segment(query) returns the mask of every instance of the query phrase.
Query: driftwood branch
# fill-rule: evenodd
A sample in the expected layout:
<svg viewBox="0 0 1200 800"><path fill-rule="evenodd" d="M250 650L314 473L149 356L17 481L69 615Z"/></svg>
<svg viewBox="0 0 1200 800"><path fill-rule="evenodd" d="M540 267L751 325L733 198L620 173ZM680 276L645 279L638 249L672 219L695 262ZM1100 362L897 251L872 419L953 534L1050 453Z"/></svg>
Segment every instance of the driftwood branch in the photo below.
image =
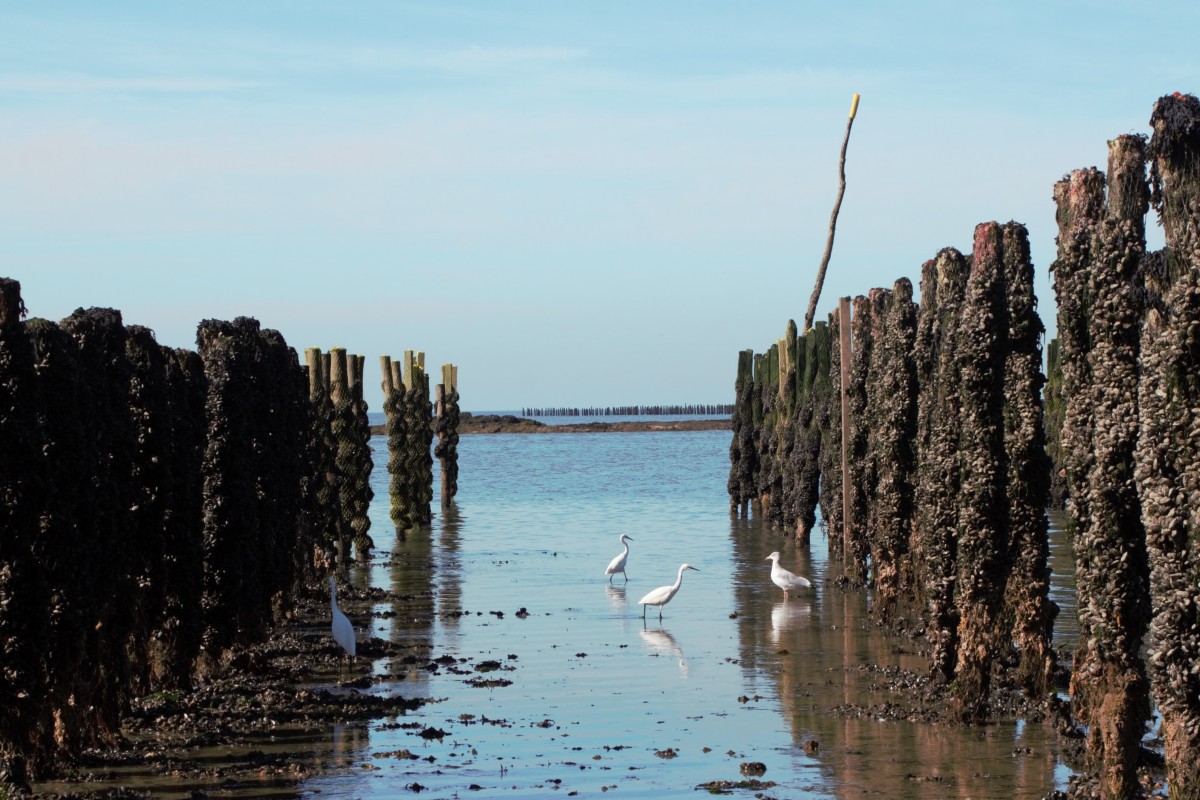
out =
<svg viewBox="0 0 1200 800"><path fill-rule="evenodd" d="M855 93L853 98L840 155L839 168L839 187L836 200L831 214L826 245L817 275L815 286L805 316L804 329L805 333L812 328L818 302L831 254L834 240L836 224L846 186L845 171L846 154L851 130L857 111L860 95Z"/></svg>

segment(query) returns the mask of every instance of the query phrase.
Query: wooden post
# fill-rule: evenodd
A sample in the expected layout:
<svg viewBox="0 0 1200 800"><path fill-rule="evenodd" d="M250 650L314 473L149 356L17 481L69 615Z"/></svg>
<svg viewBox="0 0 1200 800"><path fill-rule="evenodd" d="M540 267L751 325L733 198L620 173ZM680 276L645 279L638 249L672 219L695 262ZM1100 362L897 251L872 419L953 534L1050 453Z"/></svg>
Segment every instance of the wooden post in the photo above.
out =
<svg viewBox="0 0 1200 800"><path fill-rule="evenodd" d="M0 278L0 329L14 327L21 322L21 317L27 313L21 298L20 283L14 279Z"/></svg>
<svg viewBox="0 0 1200 800"><path fill-rule="evenodd" d="M446 384L440 383L435 386L435 415L437 419L437 428L439 443L439 452L446 437L444 426ZM447 460L443 455L439 455L440 469L440 490L441 504L444 509L450 504L449 489L449 477L447 469Z"/></svg>
<svg viewBox="0 0 1200 800"><path fill-rule="evenodd" d="M851 509L848 477L848 451L850 439L850 419L848 401L852 348L850 297L841 297L839 303L840 360L841 361L840 380L842 446L841 459L843 516L842 549L842 561L846 560L846 549L852 527Z"/></svg>
<svg viewBox="0 0 1200 800"><path fill-rule="evenodd" d="M413 372L415 362L413 350L405 350L403 356L403 383L406 391L411 391L414 385L413 380L414 377Z"/></svg>
<svg viewBox="0 0 1200 800"><path fill-rule="evenodd" d="M309 391L310 398L316 398L322 390L324 383L322 368L321 350L315 347L306 349L306 363L308 367Z"/></svg>
<svg viewBox="0 0 1200 800"><path fill-rule="evenodd" d="M393 376L391 366L391 358L385 354L379 357L382 380L380 385L386 399L394 390ZM391 413L386 405L384 411Z"/></svg>

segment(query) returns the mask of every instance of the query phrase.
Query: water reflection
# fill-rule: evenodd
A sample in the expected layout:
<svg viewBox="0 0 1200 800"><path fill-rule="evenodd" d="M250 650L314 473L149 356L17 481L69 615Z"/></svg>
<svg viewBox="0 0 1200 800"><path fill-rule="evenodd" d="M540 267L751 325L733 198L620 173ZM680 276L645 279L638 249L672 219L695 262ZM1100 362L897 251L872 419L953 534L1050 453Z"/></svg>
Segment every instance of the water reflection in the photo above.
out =
<svg viewBox="0 0 1200 800"><path fill-rule="evenodd" d="M772 607L770 616L771 622L771 640L774 645L779 646L784 642L786 633L808 619L812 613L812 601L806 598L794 600L786 599L778 602Z"/></svg>
<svg viewBox="0 0 1200 800"><path fill-rule="evenodd" d="M644 628L640 633L642 639L646 646L648 651L657 656L675 657L678 661L680 675L686 678L688 674L688 665L682 649L672 634L661 628L657 629Z"/></svg>
<svg viewBox="0 0 1200 800"><path fill-rule="evenodd" d="M336 724L330 734L330 746L327 756L329 760L327 766L342 768L350 767L361 755L367 746L369 737L366 727L361 725L354 725Z"/></svg>
<svg viewBox="0 0 1200 800"><path fill-rule="evenodd" d="M608 585L605 590L608 601L614 613L619 615L624 613L628 605L625 586L620 586Z"/></svg>
<svg viewBox="0 0 1200 800"><path fill-rule="evenodd" d="M464 521L456 504L452 503L443 509L435 524L439 527L439 551L437 555L437 585L438 615L444 625L456 629L462 610L462 571L461 538Z"/></svg>
<svg viewBox="0 0 1200 800"><path fill-rule="evenodd" d="M801 548L755 520L731 519L729 532L734 565L739 647L746 685L775 704L791 732L796 758L813 758L836 796L859 796L888 786L889 797L993 797L1040 796L1055 785L1058 743L1053 732L1040 725L1000 722L978 729L953 728L897 718L893 708L904 706L919 720L920 697L899 692L896 683L925 676L927 668L922 642L886 634L869 620L867 594L833 588L823 579L832 569L821 537ZM783 564L796 564L796 573L809 575L816 585L812 594L786 599L770 581L766 552L780 550ZM1058 592L1073 592L1059 574L1056 584Z"/></svg>

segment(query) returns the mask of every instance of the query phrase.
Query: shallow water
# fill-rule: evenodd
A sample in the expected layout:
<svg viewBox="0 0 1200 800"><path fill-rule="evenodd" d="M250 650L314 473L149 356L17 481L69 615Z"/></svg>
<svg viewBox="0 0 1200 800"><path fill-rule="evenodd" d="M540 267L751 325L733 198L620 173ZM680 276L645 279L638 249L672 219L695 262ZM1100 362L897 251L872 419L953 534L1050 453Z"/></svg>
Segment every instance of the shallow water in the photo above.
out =
<svg viewBox="0 0 1200 800"><path fill-rule="evenodd" d="M429 655L430 662L406 664L360 661L355 670L397 675L365 691L435 699L409 716L314 731L282 729L233 753L213 747L183 754L189 761L214 765L211 778L189 781L148 773L145 768L118 768L102 783L44 785L42 791L94 790L122 783L166 797L188 797L193 789L233 797L464 797L561 795L639 798L692 797L701 782L743 780L743 763L762 762L763 797L1037 798L1067 782L1055 735L1042 725L1007 722L971 729L836 713L841 704L877 708L895 700L871 664L926 673L918 643L888 635L866 622L866 595L826 588L826 541L819 529L806 549L755 521L729 517L727 493L729 431L462 436L459 447L460 491L453 509L436 509L432 527L397 540L389 520L385 438L374 437L372 531L378 550L369 567L355 567L353 582L384 587L409 598L396 609L380 606L370 634ZM1078 637L1074 622L1073 561L1057 515L1052 515L1053 598L1061 605L1055 642L1072 650ZM297 785L286 773L232 781L221 778L220 765L246 757L248 748L288 762L312 761L326 773ZM769 580L771 550L780 550L783 566L813 579L815 590L787 600ZM673 602L643 619L639 597L673 580L683 561L693 564ZM603 576L624 531L633 539L627 581ZM329 688L340 676L317 670L314 685ZM431 728L446 733L440 740L419 735Z"/></svg>
<svg viewBox="0 0 1200 800"><path fill-rule="evenodd" d="M356 577L404 594L433 589L433 627L398 618L375 621L374 635L406 643L428 641L432 657L451 656L455 662L436 671L411 667L401 682L380 689L439 699L410 718L339 731L343 768L305 783L301 791L322 797L389 796L421 787L421 797L524 796L559 791L588 797L615 790L622 797L690 797L704 781L740 781L743 762L763 762L775 797L834 797L878 793L891 797L1037 797L1067 782L1054 735L1041 725L1006 722L973 729L841 716L828 710L840 704L880 705L891 699L864 663L895 666L924 675L925 665L914 644L864 624L866 596L825 588L825 539L818 531L810 548L800 548L753 520L730 519L727 503L728 431L697 432L463 436L460 442L460 488L455 509L437 513L432 529L395 541L387 517L386 470L376 469L372 533L381 552L394 554ZM814 578L815 592L787 600L769 580L768 551L779 549L785 567ZM672 583L683 560L700 569L685 574L681 590L659 618L653 609L644 621L638 599L656 586ZM625 532L633 538L627 585L619 575L611 586L602 573ZM1069 570L1054 577L1060 604L1070 597ZM1058 636L1070 641L1072 613L1060 614ZM440 741L417 735L429 726L447 732ZM419 761L380 756L406 747ZM500 670L480 674L473 668L485 661L499 662ZM483 678L512 682L487 688L468 684ZM1069 553L1055 546L1055 567L1069 563Z"/></svg>

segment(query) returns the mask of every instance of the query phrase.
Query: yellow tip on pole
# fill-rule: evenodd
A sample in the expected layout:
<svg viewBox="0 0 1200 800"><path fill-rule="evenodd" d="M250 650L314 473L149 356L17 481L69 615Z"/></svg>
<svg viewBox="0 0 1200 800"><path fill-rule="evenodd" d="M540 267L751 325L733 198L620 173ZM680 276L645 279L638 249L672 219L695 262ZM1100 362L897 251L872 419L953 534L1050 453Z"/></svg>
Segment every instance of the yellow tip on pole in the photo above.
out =
<svg viewBox="0 0 1200 800"><path fill-rule="evenodd" d="M849 118L851 119L855 118L860 98L860 93L854 93L853 95L852 102L849 114Z"/></svg>

